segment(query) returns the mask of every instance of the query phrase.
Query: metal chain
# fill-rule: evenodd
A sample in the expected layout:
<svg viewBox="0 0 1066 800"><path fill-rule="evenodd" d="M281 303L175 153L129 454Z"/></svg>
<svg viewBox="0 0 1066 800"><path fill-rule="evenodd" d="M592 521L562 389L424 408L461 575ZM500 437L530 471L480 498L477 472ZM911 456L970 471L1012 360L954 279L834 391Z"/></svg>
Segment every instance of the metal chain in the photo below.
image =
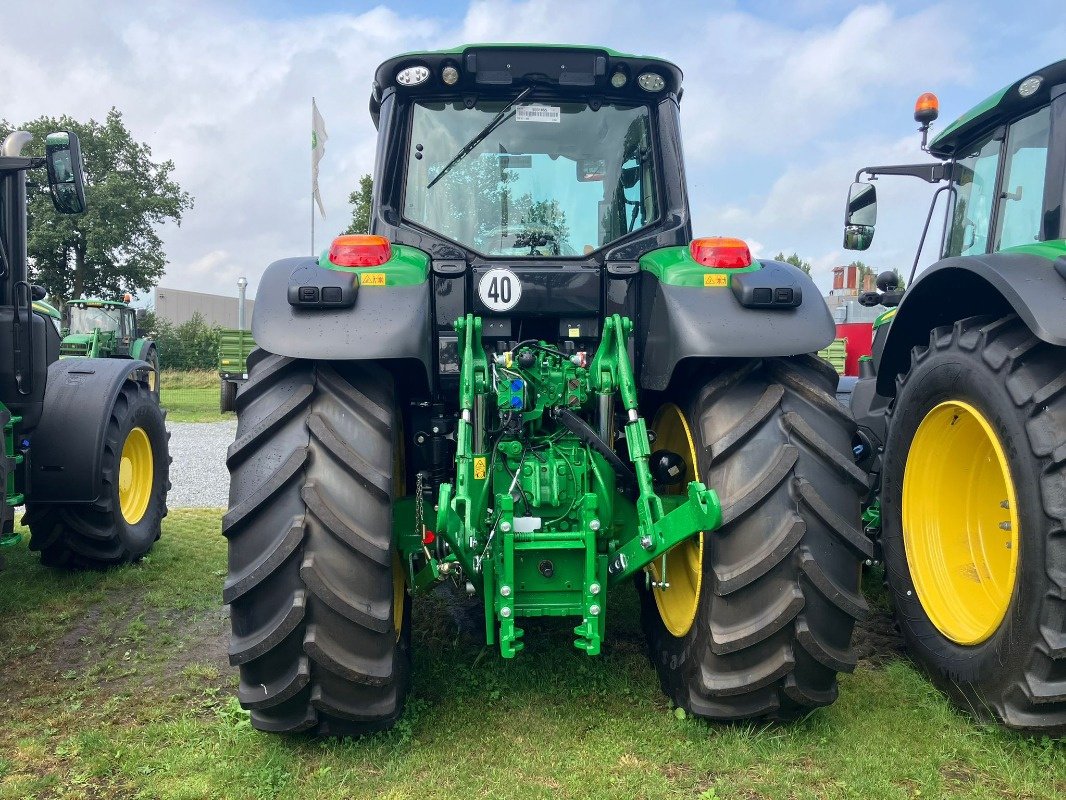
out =
<svg viewBox="0 0 1066 800"><path fill-rule="evenodd" d="M424 540L425 528L423 494L424 496L423 472L419 471L416 475L416 499L415 532L419 537L420 542Z"/></svg>

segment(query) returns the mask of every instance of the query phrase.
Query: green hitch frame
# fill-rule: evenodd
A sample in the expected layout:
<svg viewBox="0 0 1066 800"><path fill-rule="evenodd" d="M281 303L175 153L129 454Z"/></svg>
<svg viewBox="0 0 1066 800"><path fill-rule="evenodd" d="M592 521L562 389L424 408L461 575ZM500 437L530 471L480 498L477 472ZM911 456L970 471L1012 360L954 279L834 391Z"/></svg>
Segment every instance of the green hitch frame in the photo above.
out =
<svg viewBox="0 0 1066 800"><path fill-rule="evenodd" d="M462 577L483 598L486 640L509 659L522 649L524 632L518 620L536 617L578 617L574 645L592 656L600 652L605 632L607 589L639 571L696 532L711 532L721 524L721 507L715 491L693 481L682 496L658 497L649 465L650 447L647 427L637 408L637 388L627 346L633 323L617 314L605 319L601 341L587 366L584 352L570 356L542 342L520 346L521 366L507 353L488 360L481 340L482 320L471 314L455 322L461 359L455 481L440 486L434 533L446 543L446 556L432 553L413 532L420 524L407 509L397 515L397 544L408 565L408 580L413 589L424 589L447 577ZM590 442L554 419L561 409L613 415L616 394L625 414L624 435L636 480L635 499L617 486L615 470ZM500 421L493 442L487 443L486 410L493 407Z"/></svg>

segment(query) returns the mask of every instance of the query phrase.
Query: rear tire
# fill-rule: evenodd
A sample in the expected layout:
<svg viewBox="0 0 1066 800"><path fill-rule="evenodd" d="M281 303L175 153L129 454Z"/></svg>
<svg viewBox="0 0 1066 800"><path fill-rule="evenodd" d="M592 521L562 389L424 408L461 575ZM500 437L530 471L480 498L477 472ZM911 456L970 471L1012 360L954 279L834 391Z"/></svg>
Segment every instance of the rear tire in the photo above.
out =
<svg viewBox="0 0 1066 800"><path fill-rule="evenodd" d="M723 526L704 536L703 567L695 616L690 628L679 637L666 628L651 591L638 582L649 649L664 691L680 709L713 720L796 717L837 699L836 673L853 669L857 660L850 647L853 624L868 612L860 587L861 564L872 555L872 546L859 525L860 499L866 488L866 475L853 464L850 448L854 425L834 396L837 377L830 367L812 356L745 361L730 367L677 401L688 423L699 466L699 478L717 492L723 504Z"/></svg>
<svg viewBox="0 0 1066 800"><path fill-rule="evenodd" d="M980 717L994 717L1010 728L1047 735L1066 735L1066 376L1066 348L1051 346L1037 339L1016 315L1001 317L973 317L931 331L928 347L914 348L908 372L900 378L889 415L882 494L882 541L887 575L898 622L911 654L949 696ZM923 603L930 603L934 613L953 607L952 594L920 599L914 573L920 576L923 539L911 539L918 553L908 558L904 534L904 479L909 460L919 463L913 443L919 426L943 403L965 403L987 421L1001 445L1016 504L1017 530L992 524L966 532L969 539L978 539L987 552L1015 534L1018 547L1013 589L1000 595L1001 621L988 615L985 632L969 644L942 620L936 625ZM955 508L937 508L938 493L932 492L924 499L929 513L913 517L916 525L939 513L959 515ZM1001 509L999 498L978 494L966 506L981 508L990 500L992 509L1007 520L1009 503ZM977 567L972 572L978 585L996 586L996 581Z"/></svg>
<svg viewBox="0 0 1066 800"><path fill-rule="evenodd" d="M220 394L220 413L231 412L235 410L235 401L237 393L237 385L235 382L222 379L221 383Z"/></svg>
<svg viewBox="0 0 1066 800"><path fill-rule="evenodd" d="M404 589L392 536L393 466L399 427L391 374L372 362L351 362L340 365L287 358L256 349L249 358L249 379L237 399L238 431L227 460L231 475L230 506L221 527L229 542L229 571L223 594L231 615L230 663L240 668L239 698L257 729L282 732L310 731L325 735L360 735L392 727L402 712L410 677L410 600Z"/></svg>
<svg viewBox="0 0 1066 800"><path fill-rule="evenodd" d="M31 531L30 550L40 551L42 564L63 568L100 568L139 561L160 537L162 519L167 515L166 498L170 485L168 439L163 412L146 384L128 379L114 401L106 431L102 467L102 493L94 503L52 505L31 500L27 502L24 522Z"/></svg>

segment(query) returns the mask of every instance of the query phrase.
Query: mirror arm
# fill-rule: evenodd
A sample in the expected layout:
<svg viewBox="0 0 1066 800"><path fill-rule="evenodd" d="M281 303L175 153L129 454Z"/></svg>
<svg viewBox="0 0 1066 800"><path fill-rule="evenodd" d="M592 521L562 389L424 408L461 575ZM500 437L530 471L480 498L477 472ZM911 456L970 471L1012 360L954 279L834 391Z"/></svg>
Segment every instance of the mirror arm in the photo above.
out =
<svg viewBox="0 0 1066 800"><path fill-rule="evenodd" d="M895 175L916 177L931 183L938 183L947 179L950 174L949 164L944 162L933 163L883 166L871 166L861 169L856 173L855 182L861 182L862 175L868 175L872 181L880 175Z"/></svg>

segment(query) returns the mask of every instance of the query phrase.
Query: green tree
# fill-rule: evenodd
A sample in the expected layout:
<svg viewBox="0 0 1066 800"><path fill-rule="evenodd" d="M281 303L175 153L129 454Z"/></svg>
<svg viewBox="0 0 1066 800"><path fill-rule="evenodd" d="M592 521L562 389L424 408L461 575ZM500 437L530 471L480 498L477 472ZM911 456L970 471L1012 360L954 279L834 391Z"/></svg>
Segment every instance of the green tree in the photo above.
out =
<svg viewBox="0 0 1066 800"><path fill-rule="evenodd" d="M779 252L774 260L785 262L797 267L810 276L812 267L811 263L803 259L795 252L786 258L783 252Z"/></svg>
<svg viewBox="0 0 1066 800"><path fill-rule="evenodd" d="M208 325L202 315L198 311L186 322L176 325L148 310L141 322L141 326L155 342L158 349L161 368L176 370L217 369L219 340L221 333L221 327Z"/></svg>
<svg viewBox="0 0 1066 800"><path fill-rule="evenodd" d="M47 288L50 296L59 302L85 295L121 296L125 291L136 292L150 288L163 274L167 261L157 228L169 220L179 224L184 212L192 208L193 200L172 177L176 165L171 161L153 161L150 146L134 139L117 109L111 108L103 124L91 119L84 123L68 117L42 117L20 126L35 135L28 151L43 154L45 135L55 130L70 130L79 136L85 169L87 209L84 215L68 216L55 213L42 171L30 172L27 188L30 223L28 242L31 279ZM0 120L0 137L7 134L11 126Z"/></svg>
<svg viewBox="0 0 1066 800"><path fill-rule="evenodd" d="M343 234L365 234L369 232L370 219L372 204L373 180L369 174L364 174L360 179L358 189L350 193L348 200L352 208L352 218L348 227L344 230Z"/></svg>

